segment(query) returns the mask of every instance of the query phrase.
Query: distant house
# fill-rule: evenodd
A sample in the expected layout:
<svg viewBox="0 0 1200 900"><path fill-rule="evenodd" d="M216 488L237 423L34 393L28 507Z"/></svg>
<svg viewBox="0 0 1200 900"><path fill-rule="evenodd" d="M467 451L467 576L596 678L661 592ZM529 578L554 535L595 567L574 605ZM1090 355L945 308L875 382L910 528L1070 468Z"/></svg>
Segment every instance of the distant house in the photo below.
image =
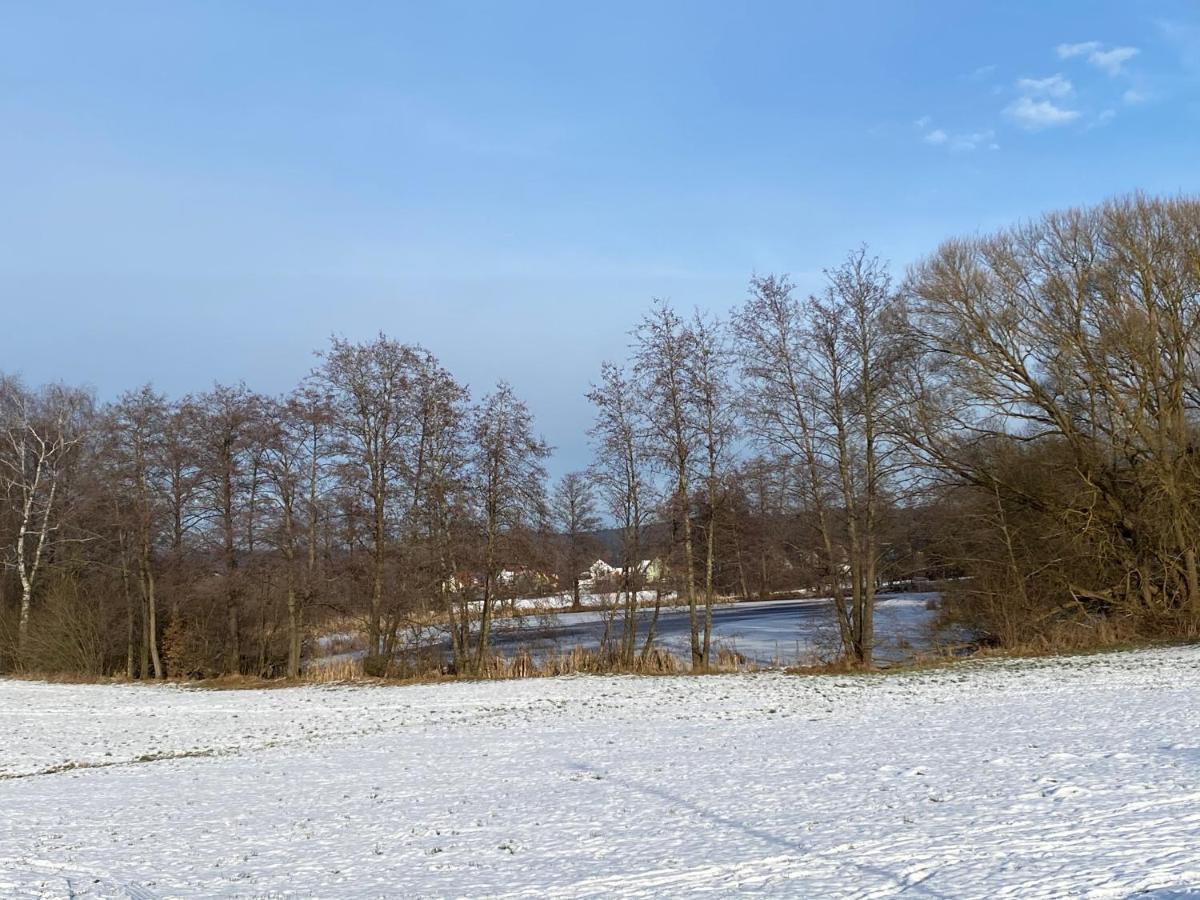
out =
<svg viewBox="0 0 1200 900"><path fill-rule="evenodd" d="M602 559L596 559L579 577L581 587L589 589L601 582L611 581L619 578L622 573L622 569L611 565Z"/></svg>
<svg viewBox="0 0 1200 900"><path fill-rule="evenodd" d="M641 561L638 565L638 569L644 583L653 584L663 579L667 573L666 566L662 558L655 558Z"/></svg>
<svg viewBox="0 0 1200 900"><path fill-rule="evenodd" d="M612 584L620 580L624 574L624 567L614 566L601 559L597 559L579 576L581 587L590 590L601 584ZM652 584L662 579L666 573L665 563L658 558L639 561L636 568L642 582L648 584Z"/></svg>
<svg viewBox="0 0 1200 900"><path fill-rule="evenodd" d="M496 580L499 585L525 591L540 591L553 588L556 584L557 579L552 575L525 566L513 566L501 570L497 573Z"/></svg>

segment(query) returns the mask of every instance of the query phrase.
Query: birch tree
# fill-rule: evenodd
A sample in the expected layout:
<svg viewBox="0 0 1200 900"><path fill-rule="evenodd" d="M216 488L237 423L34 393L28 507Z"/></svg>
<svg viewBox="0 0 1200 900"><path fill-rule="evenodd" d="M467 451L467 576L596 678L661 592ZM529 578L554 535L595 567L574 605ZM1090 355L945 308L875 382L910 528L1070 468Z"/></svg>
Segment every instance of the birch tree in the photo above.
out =
<svg viewBox="0 0 1200 900"><path fill-rule="evenodd" d="M48 556L61 537L57 515L61 501L61 492L73 456L84 439L91 409L91 397L85 392L56 384L33 390L28 389L15 378L0 376L0 488L14 511L17 526L15 538L9 549L8 564L16 570L21 589L18 624L18 656L28 637L32 607Z"/></svg>

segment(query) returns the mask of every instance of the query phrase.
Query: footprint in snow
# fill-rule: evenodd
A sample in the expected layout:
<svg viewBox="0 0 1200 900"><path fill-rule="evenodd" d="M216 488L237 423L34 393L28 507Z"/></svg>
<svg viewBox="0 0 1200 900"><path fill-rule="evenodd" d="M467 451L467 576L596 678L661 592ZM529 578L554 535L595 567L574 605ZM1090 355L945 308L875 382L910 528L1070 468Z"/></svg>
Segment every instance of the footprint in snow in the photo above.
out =
<svg viewBox="0 0 1200 900"><path fill-rule="evenodd" d="M1084 796L1092 793L1086 789L1075 785L1065 784L1043 790L1042 796L1057 800L1061 800L1073 797Z"/></svg>

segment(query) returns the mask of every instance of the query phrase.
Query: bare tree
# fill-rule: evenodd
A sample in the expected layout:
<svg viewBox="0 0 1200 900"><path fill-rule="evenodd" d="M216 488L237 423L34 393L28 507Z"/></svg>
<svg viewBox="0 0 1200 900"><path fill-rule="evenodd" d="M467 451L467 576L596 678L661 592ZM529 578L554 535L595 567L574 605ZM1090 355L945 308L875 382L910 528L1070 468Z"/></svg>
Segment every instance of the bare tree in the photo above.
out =
<svg viewBox="0 0 1200 900"><path fill-rule="evenodd" d="M135 391L124 394L112 411L115 431L115 451L130 498L138 577L142 601L143 643L156 679L164 676L159 646L158 603L154 557L154 549L159 536L158 486L162 469L161 437L166 427L168 410L165 398L147 385Z"/></svg>
<svg viewBox="0 0 1200 900"><path fill-rule="evenodd" d="M421 616L429 612L430 600L439 595L447 577L452 577L454 564L453 551L448 542L457 523L453 514L459 509L457 498L465 486L467 460L466 439L468 391L426 351L413 347L409 390L403 399L402 412L409 425L398 446L398 460L395 473L395 491L398 501L396 540L398 598L404 601L389 610L384 629L384 656L390 660L394 654L401 626L407 621L419 632L423 624ZM453 615L453 603L448 608L442 603L436 611Z"/></svg>
<svg viewBox="0 0 1200 900"><path fill-rule="evenodd" d="M851 253L841 266L827 272L829 284L821 296L813 300L810 333L814 341L815 375L825 417L831 429L827 442L836 467L846 525L851 593L852 652L857 663L872 666L876 580L880 549L880 514L886 483L883 442L889 406L888 394L894 379L898 353L892 320L896 296L885 265L862 248Z"/></svg>
<svg viewBox="0 0 1200 900"><path fill-rule="evenodd" d="M465 587L458 583L459 567L470 522L469 499L470 482L468 390L430 358L423 369L417 385L418 437L412 458L413 487L409 531L415 550L420 552L420 572L416 584L419 597L437 600L435 611L443 616L449 629L455 670L460 671L467 667L471 615Z"/></svg>
<svg viewBox="0 0 1200 900"><path fill-rule="evenodd" d="M406 443L412 441L416 428L411 406L414 376L424 353L419 348L398 343L381 334L376 340L359 345L335 337L314 377L333 399L335 424L350 470L359 474L356 486L368 508L372 566L370 601L367 622L369 652L377 657L384 653L384 605L385 577L391 536L395 529L395 511L398 500L397 473L402 463Z"/></svg>
<svg viewBox="0 0 1200 900"><path fill-rule="evenodd" d="M835 519L836 513L832 475L821 439L823 424L821 395L812 371L809 308L793 295L794 287L786 278L767 276L752 279L750 297L734 320L744 381L746 412L758 441L770 454L799 472L796 482L801 503L817 532L844 651L852 652L854 641L850 618L844 602L842 572L844 561L842 544Z"/></svg>
<svg viewBox="0 0 1200 900"><path fill-rule="evenodd" d="M911 270L908 282L909 340L924 351L922 368L908 372L912 403L908 438L930 465L988 497L1010 534L1033 522L1045 539L1025 545L1033 555L1016 557L1015 571L1027 588L1040 588L1042 622L1117 615L1150 629L1200 631L1200 575L1197 568L1196 451L1198 409L1196 340L1200 337L1200 272L1194 263L1200 234L1200 202L1189 199L1157 200L1136 196L1085 209L1067 210L987 237L949 241ZM1035 453L1053 477L1034 481L1012 458ZM1055 548L1046 560L1038 557L1047 543Z"/></svg>
<svg viewBox="0 0 1200 900"><path fill-rule="evenodd" d="M288 640L287 677L294 678L300 674L304 610L312 601L316 589L319 531L324 512L324 502L333 450L330 438L332 411L327 397L308 386L302 386L281 402L267 406L267 434L264 446L264 461L273 499L279 512L278 545L284 558Z"/></svg>
<svg viewBox="0 0 1200 900"><path fill-rule="evenodd" d="M210 391L184 402L193 409L194 445L197 449L201 479L198 502L207 521L215 525L215 540L222 565L225 623L223 666L227 675L241 672L241 615L245 586L242 569L243 557L248 550L247 541L253 541L253 514L251 505L258 486L254 471L254 463L261 440L262 399L242 386L217 385ZM245 532L241 527L243 520L248 524Z"/></svg>
<svg viewBox="0 0 1200 900"><path fill-rule="evenodd" d="M729 470L731 445L736 433L736 409L730 379L732 360L723 324L697 311L688 327L691 350L685 369L685 382L689 404L694 411L697 435L702 449L701 475L704 491L704 613L701 643L701 668L708 668L710 664L716 554L717 526L724 501L723 481Z"/></svg>
<svg viewBox="0 0 1200 900"><path fill-rule="evenodd" d="M473 663L475 671L481 671L487 654L496 597L497 580L506 547L514 535L545 518L544 486L546 475L543 462L551 453L549 446L533 433L532 417L526 405L517 398L508 383L500 382L494 392L483 398L472 416L472 450L476 500L483 526L483 593L479 628Z"/></svg>
<svg viewBox="0 0 1200 900"><path fill-rule="evenodd" d="M844 652L859 665L872 666L874 604L881 543L881 516L889 486L889 458L895 448L886 441L892 411L899 344L894 326L896 295L884 264L859 248L840 267L827 271L826 290L803 305L795 300L787 279L765 278L752 281L752 296L736 321L748 391L748 406L766 441L803 471L804 494L821 538ZM848 607L843 584L848 575L850 592Z"/></svg>
<svg viewBox="0 0 1200 900"><path fill-rule="evenodd" d="M625 600L620 657L627 666L633 664L637 639L637 611L642 572L643 532L648 515L653 507L649 461L645 450L647 426L638 407L636 391L625 373L614 364L606 363L602 365L600 382L591 388L587 396L595 408L595 422L590 432L594 448L594 460L591 472L610 514L618 524L621 535L622 589ZM641 655L648 655L653 646L661 604L656 602Z"/></svg>
<svg viewBox="0 0 1200 900"><path fill-rule="evenodd" d="M9 564L16 569L21 588L18 628L18 655L28 638L31 610L47 556L61 537L56 519L61 491L73 455L85 436L92 403L87 393L60 385L50 385L38 390L27 389L15 378L3 377L0 381L0 487L16 511L17 529L15 539L10 548Z"/></svg>
<svg viewBox="0 0 1200 900"><path fill-rule="evenodd" d="M634 332L634 371L640 393L646 405L650 444L659 463L666 468L672 483L669 507L673 530L679 533L682 547L682 588L688 602L692 667L699 668L704 664L697 600L691 502L691 478L694 461L701 439L695 410L689 395L688 366L694 350L693 335L684 322L668 303L656 299L650 313L645 316Z"/></svg>
<svg viewBox="0 0 1200 900"><path fill-rule="evenodd" d="M584 472L570 472L563 476L557 484L553 493L550 510L553 527L557 529L563 545L561 570L567 577L571 589L573 610L581 610L580 575L585 565L591 561L597 551L597 542L594 534L601 526L601 522L595 510L595 501L591 479Z"/></svg>

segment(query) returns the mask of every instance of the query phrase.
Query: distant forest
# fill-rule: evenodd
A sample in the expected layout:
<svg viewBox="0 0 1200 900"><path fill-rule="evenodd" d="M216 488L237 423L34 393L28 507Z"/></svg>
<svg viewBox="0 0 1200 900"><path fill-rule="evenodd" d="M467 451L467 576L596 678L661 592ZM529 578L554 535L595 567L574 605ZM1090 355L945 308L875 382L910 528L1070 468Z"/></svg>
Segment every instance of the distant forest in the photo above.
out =
<svg viewBox="0 0 1200 900"><path fill-rule="evenodd" d="M1046 215L991 235L949 240L898 276L863 247L829 270L822 290L803 296L784 275L753 277L744 302L725 319L655 300L635 327L625 355L601 367L586 398L594 410L592 466L549 484L544 466L550 453L527 406L505 382L476 398L424 348L383 336L364 343L332 339L311 375L286 396L264 396L238 384L171 399L145 384L107 403L80 388L0 377L0 671L125 676L299 675L315 630L334 622L360 632L375 671L403 666L414 634L439 634L444 673L488 674L493 623L523 591L561 592L580 602L580 575L601 555L621 571L610 586L614 628L598 652L613 670L636 670L652 651L658 604L676 601L690 610L692 669L713 667L713 602L807 590L831 596L846 665L871 667L875 594L886 582L947 578L941 615L1007 648L1064 648L1200 634L1200 200L1136 196ZM656 598L648 626L633 615L647 590ZM643 562L658 561L653 585Z"/></svg>

